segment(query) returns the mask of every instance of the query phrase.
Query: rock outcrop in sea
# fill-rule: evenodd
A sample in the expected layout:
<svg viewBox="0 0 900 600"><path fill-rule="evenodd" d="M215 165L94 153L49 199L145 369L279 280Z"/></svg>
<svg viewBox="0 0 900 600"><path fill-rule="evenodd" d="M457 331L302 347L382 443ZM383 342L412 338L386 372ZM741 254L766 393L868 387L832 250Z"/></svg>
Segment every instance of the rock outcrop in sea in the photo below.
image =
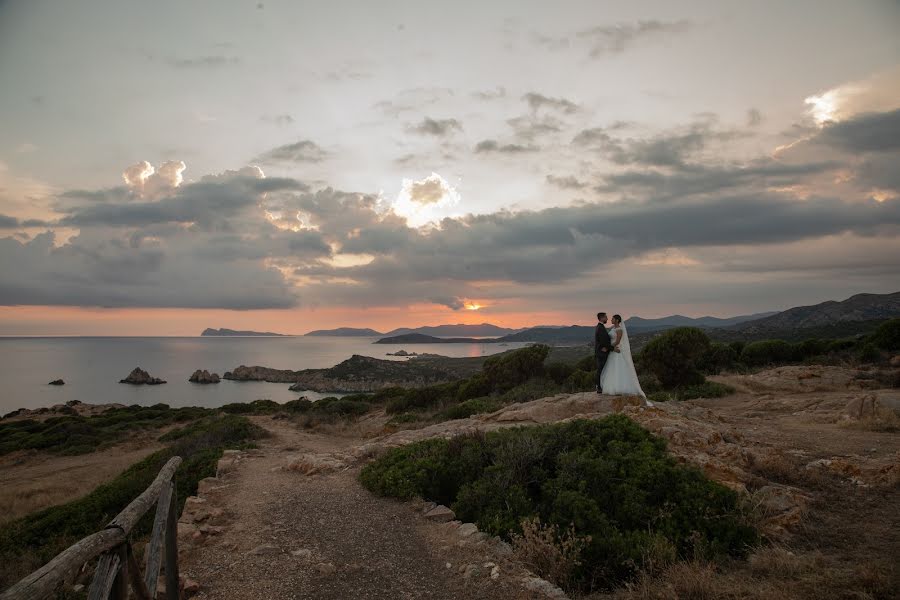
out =
<svg viewBox="0 0 900 600"><path fill-rule="evenodd" d="M57 379L52 381L51 381L47 384L49 385L60 386L65 385L65 383L63 379Z"/></svg>
<svg viewBox="0 0 900 600"><path fill-rule="evenodd" d="M205 369L203 370L198 369L189 377L189 382L201 384L212 384L219 383L220 379L219 375L215 373L211 373Z"/></svg>
<svg viewBox="0 0 900 600"><path fill-rule="evenodd" d="M134 385L158 385L167 383L166 381L158 378L153 377L152 378L148 372L143 370L139 367L135 367L132 371L126 378L119 381L119 383L124 383Z"/></svg>

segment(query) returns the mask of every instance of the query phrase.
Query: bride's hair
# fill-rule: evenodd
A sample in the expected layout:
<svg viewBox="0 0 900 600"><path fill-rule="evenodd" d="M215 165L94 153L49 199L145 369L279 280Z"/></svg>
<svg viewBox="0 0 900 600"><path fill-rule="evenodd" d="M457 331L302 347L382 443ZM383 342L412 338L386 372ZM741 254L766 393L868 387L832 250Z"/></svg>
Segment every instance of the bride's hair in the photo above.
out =
<svg viewBox="0 0 900 600"><path fill-rule="evenodd" d="M615 314L612 318L613 321L618 324L622 322L622 318L619 314Z"/></svg>

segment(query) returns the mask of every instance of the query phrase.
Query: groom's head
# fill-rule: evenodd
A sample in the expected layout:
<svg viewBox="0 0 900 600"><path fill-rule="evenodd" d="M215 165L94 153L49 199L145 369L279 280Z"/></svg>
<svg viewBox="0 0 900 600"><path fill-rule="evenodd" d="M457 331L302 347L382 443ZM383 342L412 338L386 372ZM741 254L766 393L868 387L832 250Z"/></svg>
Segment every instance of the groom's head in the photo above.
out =
<svg viewBox="0 0 900 600"><path fill-rule="evenodd" d="M597 315L598 321L603 324L607 324L607 316L605 312L598 312Z"/></svg>

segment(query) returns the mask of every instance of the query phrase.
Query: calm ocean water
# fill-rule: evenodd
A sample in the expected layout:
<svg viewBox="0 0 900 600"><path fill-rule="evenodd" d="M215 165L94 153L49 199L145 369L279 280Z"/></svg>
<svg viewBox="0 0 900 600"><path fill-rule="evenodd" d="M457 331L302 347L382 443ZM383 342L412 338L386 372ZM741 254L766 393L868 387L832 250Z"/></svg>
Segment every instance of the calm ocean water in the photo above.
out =
<svg viewBox="0 0 900 600"><path fill-rule="evenodd" d="M213 385L198 385L186 381L195 369L206 369L221 375L241 364L293 370L331 367L355 354L390 359L385 353L404 349L409 352L425 352L457 357L489 355L525 344L433 344L402 346L372 344L374 338L308 337L228 337L86 338L82 337L32 338L11 338L0 338L0 416L21 407L36 408L75 399L90 403L112 403L150 405L161 402L174 406L198 406L213 407L233 402L245 402L263 398L284 402L304 395L314 400L329 395L312 392L290 392L287 384L224 381ZM137 365L169 383L157 386L133 386L117 383ZM48 386L48 382L61 377L66 382L64 386Z"/></svg>

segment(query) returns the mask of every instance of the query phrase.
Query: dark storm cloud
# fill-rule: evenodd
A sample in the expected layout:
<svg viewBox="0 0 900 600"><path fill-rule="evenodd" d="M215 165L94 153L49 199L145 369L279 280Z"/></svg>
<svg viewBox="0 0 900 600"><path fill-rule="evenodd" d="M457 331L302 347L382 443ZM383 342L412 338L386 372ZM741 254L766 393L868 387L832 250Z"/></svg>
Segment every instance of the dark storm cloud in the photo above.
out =
<svg viewBox="0 0 900 600"><path fill-rule="evenodd" d="M310 140L301 140L295 143L284 145L273 149L260 156L257 160L261 162L320 162L327 158L329 154L317 144Z"/></svg>
<svg viewBox="0 0 900 600"><path fill-rule="evenodd" d="M717 166L685 165L668 172L652 171L643 169L611 174L602 177L602 183L596 187L597 192L613 192L636 191L659 200L671 200L696 195L726 192L734 188L749 187L755 189L763 189L767 186L793 184L801 177L831 172L842 166L840 162L832 161L804 164L783 164L766 158L746 164L727 166Z"/></svg>
<svg viewBox="0 0 900 600"><path fill-rule="evenodd" d="M826 123L817 137L821 143L834 146L843 150L853 152L883 152L900 150L900 109L888 112L868 113L856 116L850 119L834 123Z"/></svg>
<svg viewBox="0 0 900 600"><path fill-rule="evenodd" d="M547 108L569 114L577 112L579 109L578 105L573 102L563 98L556 98L548 97L537 93L531 92L525 94L522 98L529 106L531 110L536 111L542 108Z"/></svg>
<svg viewBox="0 0 900 600"><path fill-rule="evenodd" d="M46 227L51 225L51 223L47 221L38 219L27 219L21 220L17 218L6 215L0 214L0 229L28 228L39 227Z"/></svg>
<svg viewBox="0 0 900 600"><path fill-rule="evenodd" d="M464 300L455 296L443 296L439 297L434 297L427 299L432 303L444 306L456 311L463 309L465 306Z"/></svg>
<svg viewBox="0 0 900 600"><path fill-rule="evenodd" d="M410 128L414 132L423 135L437 136L440 137L447 136L463 130L462 125L457 119L450 118L446 119L433 119L426 116L420 123Z"/></svg>
<svg viewBox="0 0 900 600"><path fill-rule="evenodd" d="M540 151L537 146L528 146L517 144L501 144L495 140L491 139L480 141L475 147L475 153L493 153L516 154Z"/></svg>

